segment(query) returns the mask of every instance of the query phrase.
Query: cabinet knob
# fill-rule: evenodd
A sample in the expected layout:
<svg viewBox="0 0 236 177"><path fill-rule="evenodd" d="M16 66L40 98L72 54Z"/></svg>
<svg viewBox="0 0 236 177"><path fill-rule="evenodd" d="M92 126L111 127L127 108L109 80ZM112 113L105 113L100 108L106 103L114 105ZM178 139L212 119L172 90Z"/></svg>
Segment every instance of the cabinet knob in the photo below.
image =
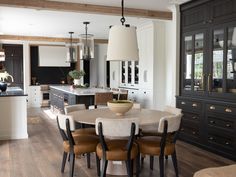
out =
<svg viewBox="0 0 236 177"><path fill-rule="evenodd" d="M146 92L143 93L146 94Z"/></svg>
<svg viewBox="0 0 236 177"><path fill-rule="evenodd" d="M197 133L194 131L192 131L192 134L195 135Z"/></svg>
<svg viewBox="0 0 236 177"><path fill-rule="evenodd" d="M231 144L229 142L225 142L226 146L227 145Z"/></svg>
<svg viewBox="0 0 236 177"><path fill-rule="evenodd" d="M183 101L180 103L183 105L187 104Z"/></svg>
<svg viewBox="0 0 236 177"><path fill-rule="evenodd" d="M215 106L211 105L213 106L210 106L211 111L212 110L215 110Z"/></svg>
<svg viewBox="0 0 236 177"><path fill-rule="evenodd" d="M210 122L211 124L215 124L215 121L211 120Z"/></svg>
<svg viewBox="0 0 236 177"><path fill-rule="evenodd" d="M231 125L229 124L224 125L227 127L231 127Z"/></svg>
<svg viewBox="0 0 236 177"><path fill-rule="evenodd" d="M193 103L192 106L193 107L197 107L197 103Z"/></svg>
<svg viewBox="0 0 236 177"><path fill-rule="evenodd" d="M214 138L213 137L209 137L209 140L214 140Z"/></svg>
<svg viewBox="0 0 236 177"><path fill-rule="evenodd" d="M227 108L226 107L225 112L231 113L233 111L229 108Z"/></svg>
<svg viewBox="0 0 236 177"><path fill-rule="evenodd" d="M197 116L193 116L192 119L197 119Z"/></svg>

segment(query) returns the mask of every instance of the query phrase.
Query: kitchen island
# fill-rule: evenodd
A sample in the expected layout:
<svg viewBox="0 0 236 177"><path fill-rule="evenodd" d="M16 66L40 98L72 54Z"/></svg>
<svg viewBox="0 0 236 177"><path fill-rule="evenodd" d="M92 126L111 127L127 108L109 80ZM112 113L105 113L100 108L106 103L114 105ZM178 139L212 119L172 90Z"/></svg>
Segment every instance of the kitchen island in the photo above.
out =
<svg viewBox="0 0 236 177"><path fill-rule="evenodd" d="M61 112L64 112L64 106L66 105L81 104L85 104L86 108L90 107L89 106L94 104L94 97L95 93L99 92L100 93L107 92L111 92L111 90L110 89L92 88L73 88L72 86L66 85L64 86L50 86L50 102L51 106L53 109L55 108Z"/></svg>
<svg viewBox="0 0 236 177"><path fill-rule="evenodd" d="M28 95L24 94L23 90L18 87L8 87L6 91L7 92L0 92L0 114L1 112L0 121L0 140L13 139L23 139L28 138L27 127L27 96Z"/></svg>

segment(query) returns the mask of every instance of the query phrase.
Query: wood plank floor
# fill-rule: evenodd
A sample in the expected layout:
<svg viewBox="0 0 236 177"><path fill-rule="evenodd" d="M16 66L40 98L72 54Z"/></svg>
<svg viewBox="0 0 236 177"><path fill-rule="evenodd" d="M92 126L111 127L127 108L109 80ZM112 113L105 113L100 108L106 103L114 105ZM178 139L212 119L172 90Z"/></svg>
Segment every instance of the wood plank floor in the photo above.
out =
<svg viewBox="0 0 236 177"><path fill-rule="evenodd" d="M0 177L65 177L69 176L68 162L64 174L60 174L60 169L62 157L62 141L57 128L55 119L51 119L40 109L29 109L28 114L28 129L29 139L25 140L0 141ZM236 163L234 162L190 145L179 141L177 144L177 155L180 174L180 177L192 177L197 170L208 167L213 167L226 165ZM75 166L75 176L80 177L96 177L95 155L93 153L91 169L86 169L86 161L84 157L77 158ZM155 177L159 176L158 163L158 159L155 158L153 171L149 171L149 163L147 157L144 162L144 166L142 168L141 177ZM172 163L170 158L165 161L166 177L175 177Z"/></svg>

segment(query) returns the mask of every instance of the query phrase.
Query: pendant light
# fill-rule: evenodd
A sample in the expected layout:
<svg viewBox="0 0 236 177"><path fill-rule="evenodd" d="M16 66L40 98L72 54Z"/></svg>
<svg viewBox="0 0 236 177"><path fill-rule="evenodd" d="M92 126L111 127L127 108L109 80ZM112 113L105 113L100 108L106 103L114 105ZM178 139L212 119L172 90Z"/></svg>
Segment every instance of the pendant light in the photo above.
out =
<svg viewBox="0 0 236 177"><path fill-rule="evenodd" d="M89 60L94 58L94 36L92 34L88 34L88 29L87 25L91 23L89 22L83 22L83 23L85 26L85 34L83 34L79 35L80 43L79 41L80 45L80 59L83 60Z"/></svg>
<svg viewBox="0 0 236 177"><path fill-rule="evenodd" d="M107 60L114 61L136 61L139 59L138 48L137 40L136 27L125 24L124 11L124 0L121 1L122 11L122 16L121 20L122 26L117 25L111 26L109 34L108 47L107 56Z"/></svg>
<svg viewBox="0 0 236 177"><path fill-rule="evenodd" d="M70 36L70 43L66 44L67 49L67 53L66 62L69 63L73 63L77 62L77 46L74 42L73 44L72 37L72 36L74 32L69 32Z"/></svg>
<svg viewBox="0 0 236 177"><path fill-rule="evenodd" d="M0 44L0 62L3 61L5 61L5 51L2 47L2 44Z"/></svg>

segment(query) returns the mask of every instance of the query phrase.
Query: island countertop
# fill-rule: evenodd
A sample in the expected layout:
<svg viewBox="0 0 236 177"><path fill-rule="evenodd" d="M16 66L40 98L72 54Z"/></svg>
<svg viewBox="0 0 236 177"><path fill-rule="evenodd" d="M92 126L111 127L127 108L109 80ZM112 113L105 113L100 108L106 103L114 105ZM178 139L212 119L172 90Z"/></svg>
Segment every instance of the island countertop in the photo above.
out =
<svg viewBox="0 0 236 177"><path fill-rule="evenodd" d="M74 88L71 86L65 85L67 86L50 86L51 89L55 89L71 94L79 96L86 96L95 95L95 93L100 92L100 93L107 92L111 92L111 90L109 89L93 88Z"/></svg>
<svg viewBox="0 0 236 177"><path fill-rule="evenodd" d="M19 96L27 96L27 94L24 94L24 92L21 88L17 87L7 87L7 90L4 92L0 92L0 97L4 97Z"/></svg>

